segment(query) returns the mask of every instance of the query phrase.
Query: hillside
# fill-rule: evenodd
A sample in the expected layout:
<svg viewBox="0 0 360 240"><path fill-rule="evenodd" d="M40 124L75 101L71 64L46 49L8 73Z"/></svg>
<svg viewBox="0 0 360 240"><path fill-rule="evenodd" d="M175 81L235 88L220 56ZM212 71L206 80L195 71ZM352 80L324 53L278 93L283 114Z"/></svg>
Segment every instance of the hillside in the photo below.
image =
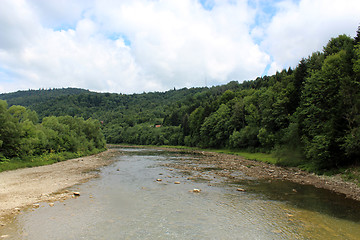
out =
<svg viewBox="0 0 360 240"><path fill-rule="evenodd" d="M246 81L240 84L234 81L222 86L207 88L195 88L129 95L110 93L97 93L79 89L62 89L27 91L0 95L0 99L6 99L9 105L17 104L25 106L37 112L40 119L52 115L58 116L67 115L98 119L102 124L102 129L108 143L121 143L163 145L181 145L206 148L246 149L250 151L274 152L280 157L279 164L297 166L301 165L310 169L324 169L359 163L360 155L360 53L359 35L354 40L344 34L331 39L321 52L316 52L301 60L296 68L284 70L271 76L260 77L252 81Z"/></svg>

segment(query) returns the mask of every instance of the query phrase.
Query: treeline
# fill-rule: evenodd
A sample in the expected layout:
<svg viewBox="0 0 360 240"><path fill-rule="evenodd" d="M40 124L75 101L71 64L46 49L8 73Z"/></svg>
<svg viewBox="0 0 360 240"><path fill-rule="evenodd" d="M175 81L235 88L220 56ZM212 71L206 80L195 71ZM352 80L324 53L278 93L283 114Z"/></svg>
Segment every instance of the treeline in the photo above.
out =
<svg viewBox="0 0 360 240"><path fill-rule="evenodd" d="M9 108L5 100L0 100L0 162L15 158L29 160L33 157L49 153L58 153L67 152L83 154L88 154L105 148L105 140L100 128L99 121L90 119L84 120L83 118L66 116L54 117L54 116L43 118L41 123L38 122L38 117L35 111L26 108L22 106L14 105Z"/></svg>

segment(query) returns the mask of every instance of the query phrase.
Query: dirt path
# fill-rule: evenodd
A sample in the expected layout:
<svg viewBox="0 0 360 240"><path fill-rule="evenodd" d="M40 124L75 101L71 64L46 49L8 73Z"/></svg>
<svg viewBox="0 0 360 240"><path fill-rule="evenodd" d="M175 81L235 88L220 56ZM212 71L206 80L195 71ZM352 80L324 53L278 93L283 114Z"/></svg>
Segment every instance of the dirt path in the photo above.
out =
<svg viewBox="0 0 360 240"><path fill-rule="evenodd" d="M87 180L96 176L97 174L93 170L111 163L110 158L115 155L116 150L110 149L96 155L73 159L45 166L31 168L19 169L0 173L0 226L3 224L4 216L14 213L19 212L21 208L26 207L38 202L63 200L72 197L73 193L65 190L64 189Z"/></svg>

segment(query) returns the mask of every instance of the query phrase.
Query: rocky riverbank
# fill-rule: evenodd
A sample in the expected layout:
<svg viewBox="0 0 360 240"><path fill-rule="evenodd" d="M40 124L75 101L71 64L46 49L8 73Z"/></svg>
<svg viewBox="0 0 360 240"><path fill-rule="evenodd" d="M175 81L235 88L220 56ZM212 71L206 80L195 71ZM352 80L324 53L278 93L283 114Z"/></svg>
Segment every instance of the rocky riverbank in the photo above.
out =
<svg viewBox="0 0 360 240"><path fill-rule="evenodd" d="M256 161L248 160L238 156L227 154L199 151L190 151L193 153L202 155L198 159L197 157L195 165L189 164L169 164L168 167L191 171L205 172L209 172L209 168L211 173L236 181L236 176L240 173L252 178L286 180L297 183L312 185L318 188L328 189L337 193L344 194L349 198L360 201L360 187L356 184L351 182L347 182L342 179L340 175L331 176L321 176L301 170L297 168L287 168ZM183 150L171 149L175 151L185 151Z"/></svg>

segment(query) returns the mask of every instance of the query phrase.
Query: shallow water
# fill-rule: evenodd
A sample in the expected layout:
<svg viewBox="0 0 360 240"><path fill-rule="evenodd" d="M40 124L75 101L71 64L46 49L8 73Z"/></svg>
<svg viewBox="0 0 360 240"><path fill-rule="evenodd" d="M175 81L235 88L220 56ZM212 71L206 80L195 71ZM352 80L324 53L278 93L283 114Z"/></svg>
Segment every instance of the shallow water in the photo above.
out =
<svg viewBox="0 0 360 240"><path fill-rule="evenodd" d="M80 197L62 202L56 202L53 208L44 202L37 210L30 209L15 217L11 223L0 229L0 235L7 235L7 239L360 239L360 204L328 191L283 181L267 181L251 180L245 177L242 181L230 182L209 174L202 179L188 180L188 176L194 173L163 167L164 163L185 161L191 163L194 156L158 151L122 149L127 154L118 156L115 163L100 170L100 177L70 189L82 192ZM200 193L188 192L195 188L201 189ZM235 191L238 188L245 188L246 192ZM181 184L173 184L177 180ZM156 181L160 177L162 181Z"/></svg>

